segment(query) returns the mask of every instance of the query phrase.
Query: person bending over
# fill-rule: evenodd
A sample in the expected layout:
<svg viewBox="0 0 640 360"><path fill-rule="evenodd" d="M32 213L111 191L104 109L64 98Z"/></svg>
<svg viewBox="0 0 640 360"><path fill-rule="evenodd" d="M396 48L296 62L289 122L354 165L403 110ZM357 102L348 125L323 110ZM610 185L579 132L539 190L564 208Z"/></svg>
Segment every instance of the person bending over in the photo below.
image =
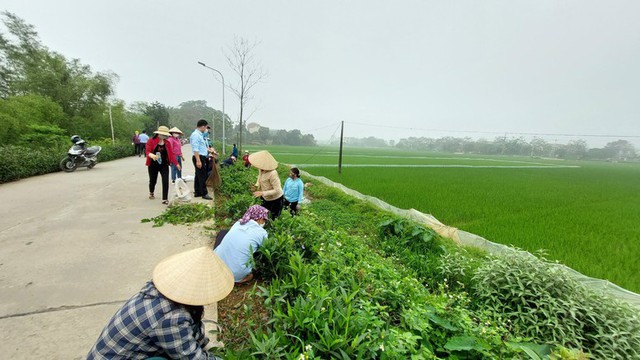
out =
<svg viewBox="0 0 640 360"><path fill-rule="evenodd" d="M276 170L278 163L268 151L260 151L249 155L249 160L252 165L260 170L253 194L254 197L260 197L262 201L261 205L270 211L271 219L274 220L281 214L283 203L283 193L280 180Z"/></svg>
<svg viewBox="0 0 640 360"><path fill-rule="evenodd" d="M258 205L252 205L246 212L241 219L236 222L227 233L214 251L231 270L236 283L244 283L249 281L253 278L251 261L254 253L267 237L267 233L263 228L268 218L268 209Z"/></svg>
<svg viewBox="0 0 640 360"><path fill-rule="evenodd" d="M160 262L154 269L152 279L116 312L103 330L87 356L87 360L128 359L190 359L199 360L218 359L206 351L205 347L209 341L205 335L202 320L205 305L216 302L226 297L231 291L234 285L232 274L226 265L207 246L170 256Z"/></svg>

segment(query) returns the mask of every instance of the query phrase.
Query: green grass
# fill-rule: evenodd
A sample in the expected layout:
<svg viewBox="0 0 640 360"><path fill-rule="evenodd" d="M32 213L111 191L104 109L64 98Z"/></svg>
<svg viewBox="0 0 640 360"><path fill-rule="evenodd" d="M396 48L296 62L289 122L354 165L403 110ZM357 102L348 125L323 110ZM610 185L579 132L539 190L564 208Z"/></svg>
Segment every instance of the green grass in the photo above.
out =
<svg viewBox="0 0 640 360"><path fill-rule="evenodd" d="M615 164L591 162L574 162L516 157L498 157L444 154L408 153L393 149L358 149L346 148L343 160L345 166L339 175L335 167L299 166L304 170L316 175L324 176L368 195L372 195L400 208L414 208L433 215L444 223L481 236L495 242L516 246L534 252L543 248L550 259L558 260L586 275L609 280L632 291L640 292L640 264L637 260L640 256L640 166L636 164ZM298 164L337 164L337 148L268 147L280 162ZM462 167L387 168L383 167L349 167L350 164L384 164L495 166L508 166L504 168ZM519 168L528 163L549 168ZM557 167L577 164L577 168Z"/></svg>

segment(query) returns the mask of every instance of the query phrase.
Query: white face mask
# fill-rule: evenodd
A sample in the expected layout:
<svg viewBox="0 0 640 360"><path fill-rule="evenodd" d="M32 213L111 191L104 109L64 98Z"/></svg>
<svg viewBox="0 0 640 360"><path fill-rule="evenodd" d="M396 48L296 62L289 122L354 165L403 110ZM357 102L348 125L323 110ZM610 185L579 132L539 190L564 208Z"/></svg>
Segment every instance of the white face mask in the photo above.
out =
<svg viewBox="0 0 640 360"><path fill-rule="evenodd" d="M179 134L175 133L173 135L174 138L178 138L179 136Z"/></svg>
<svg viewBox="0 0 640 360"><path fill-rule="evenodd" d="M260 227L264 228L264 227L266 223L260 223L260 225L259 223Z"/></svg>

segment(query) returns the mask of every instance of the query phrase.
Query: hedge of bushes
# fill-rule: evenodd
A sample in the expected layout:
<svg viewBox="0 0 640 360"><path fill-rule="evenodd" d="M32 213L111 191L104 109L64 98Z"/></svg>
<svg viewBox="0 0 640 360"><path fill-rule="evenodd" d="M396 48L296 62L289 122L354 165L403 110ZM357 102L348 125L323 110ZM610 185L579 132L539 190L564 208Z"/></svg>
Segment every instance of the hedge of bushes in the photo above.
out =
<svg viewBox="0 0 640 360"><path fill-rule="evenodd" d="M23 146L13 145L1 145L0 149L3 159L0 163L0 183L4 183L29 177L39 175L60 171L59 164L63 157L67 154L68 148L31 148ZM90 145L97 145L102 146L102 150L98 156L99 161L102 162L113 160L133 155L134 151L133 147L129 142L123 141L112 144L110 140L93 141Z"/></svg>

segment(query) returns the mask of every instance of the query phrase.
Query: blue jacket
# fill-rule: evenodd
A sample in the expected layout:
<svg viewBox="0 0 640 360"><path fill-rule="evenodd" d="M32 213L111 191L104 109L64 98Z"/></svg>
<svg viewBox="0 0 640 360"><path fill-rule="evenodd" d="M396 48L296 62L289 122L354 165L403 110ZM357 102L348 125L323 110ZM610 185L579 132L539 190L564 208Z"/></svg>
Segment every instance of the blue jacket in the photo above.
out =
<svg viewBox="0 0 640 360"><path fill-rule="evenodd" d="M290 202L299 202L303 200L304 184L300 178L293 180L289 176L285 182L283 190L285 199Z"/></svg>

